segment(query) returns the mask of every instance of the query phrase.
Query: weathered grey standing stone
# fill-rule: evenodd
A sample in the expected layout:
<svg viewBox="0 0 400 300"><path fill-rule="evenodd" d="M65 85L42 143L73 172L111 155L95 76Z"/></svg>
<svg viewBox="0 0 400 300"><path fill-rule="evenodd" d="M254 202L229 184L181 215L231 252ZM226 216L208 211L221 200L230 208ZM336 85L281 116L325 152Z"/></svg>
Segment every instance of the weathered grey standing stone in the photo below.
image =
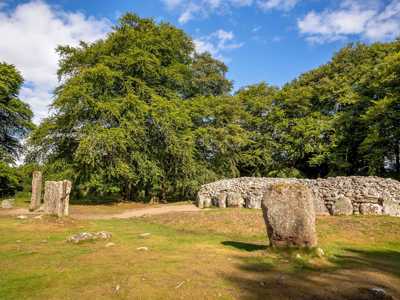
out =
<svg viewBox="0 0 400 300"><path fill-rule="evenodd" d="M226 208L227 200L227 194L223 192L219 194L217 198L217 206L220 208Z"/></svg>
<svg viewBox="0 0 400 300"><path fill-rule="evenodd" d="M372 203L361 203L360 206L360 213L363 215L381 215L382 213L382 206L378 205L380 204Z"/></svg>
<svg viewBox="0 0 400 300"><path fill-rule="evenodd" d="M208 208L212 206L212 199L208 197L202 195L198 195L197 200L197 206L200 208Z"/></svg>
<svg viewBox="0 0 400 300"><path fill-rule="evenodd" d="M32 189L31 200L29 208L30 211L33 211L39 208L41 204L42 186L42 173L39 171L34 171L32 175Z"/></svg>
<svg viewBox="0 0 400 300"><path fill-rule="evenodd" d="M14 199L4 199L6 200L2 200L1 203L1 208L5 209L9 209L13 208Z"/></svg>
<svg viewBox="0 0 400 300"><path fill-rule="evenodd" d="M315 225L315 211L313 201L313 194L309 188L303 184L293 183L276 183L270 185L266 190L263 198L262 205L264 220L266 224L268 237L270 241L271 246L276 247L315 247L317 244L317 239Z"/></svg>
<svg viewBox="0 0 400 300"><path fill-rule="evenodd" d="M228 207L243 207L245 202L241 194L236 192L231 192L227 194L226 202Z"/></svg>
<svg viewBox="0 0 400 300"><path fill-rule="evenodd" d="M340 198L336 198L334 204L332 208L332 211L333 215L352 215L353 213L353 207L352 202L349 198L345 197L338 197Z"/></svg>
<svg viewBox="0 0 400 300"><path fill-rule="evenodd" d="M44 204L44 209L46 214L55 215L59 217L68 216L69 212L69 196L71 191L72 185L71 181L66 180L61 181L46 181L45 184Z"/></svg>

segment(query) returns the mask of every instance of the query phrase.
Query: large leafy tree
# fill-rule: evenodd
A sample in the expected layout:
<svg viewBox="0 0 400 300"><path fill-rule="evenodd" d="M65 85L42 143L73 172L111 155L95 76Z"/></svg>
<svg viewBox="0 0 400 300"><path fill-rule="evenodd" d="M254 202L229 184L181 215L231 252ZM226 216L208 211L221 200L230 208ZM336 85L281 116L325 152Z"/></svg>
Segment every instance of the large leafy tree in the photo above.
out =
<svg viewBox="0 0 400 300"><path fill-rule="evenodd" d="M31 120L33 115L28 105L18 98L19 91L23 83L23 78L13 65L11 65L4 63L0 63L0 161L9 163L13 163L20 153L21 149L21 141L33 127Z"/></svg>
<svg viewBox="0 0 400 300"><path fill-rule="evenodd" d="M185 103L195 96L225 94L230 90L231 83L225 79L226 66L207 55L199 55L195 53L192 41L184 32L166 23L157 24L152 19L143 19L133 14L125 14L107 38L91 44L82 43L76 48L65 46L58 48L61 58L58 74L63 83L57 88L54 104L55 114L44 121L31 137L31 143L34 147L30 157L45 163L48 173L60 177L71 177L82 192L121 193L128 199L158 196L164 198L168 195L185 196L193 193L205 174L202 164L194 159L194 138L191 128L191 120Z"/></svg>
<svg viewBox="0 0 400 300"><path fill-rule="evenodd" d="M19 156L22 150L21 141L33 127L31 120L32 116L32 112L27 104L22 101L18 98L18 93L23 82L23 78L14 66L4 63L0 63L0 197L7 195L12 195L20 186L21 178L15 168L11 166Z"/></svg>

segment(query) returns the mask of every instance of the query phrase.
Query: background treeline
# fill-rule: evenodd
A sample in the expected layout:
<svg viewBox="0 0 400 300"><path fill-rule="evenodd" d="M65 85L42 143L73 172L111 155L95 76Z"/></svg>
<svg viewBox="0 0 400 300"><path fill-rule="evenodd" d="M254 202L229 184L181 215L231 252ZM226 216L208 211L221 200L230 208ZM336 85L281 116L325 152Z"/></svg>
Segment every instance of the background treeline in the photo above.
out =
<svg viewBox="0 0 400 300"><path fill-rule="evenodd" d="M91 195L119 195L128 200L148 199L155 197L166 199L192 198L200 184L226 177L249 176L293 177L320 177L340 175L374 175L400 178L400 39L390 43L362 44L350 44L334 55L330 62L302 75L297 79L279 88L263 83L245 87L232 94L232 82L226 79L227 66L209 55L195 53L193 42L184 32L168 24L128 14L121 18L108 37L92 44L81 43L79 47L59 46L58 51L61 57L58 74L60 79L52 107L54 113L29 134L24 166L15 169L10 166L14 161L21 145L16 141L26 136L33 127L30 121L32 115L27 106L16 98L23 80L11 65L0 64L1 164L0 176L1 193L12 191L35 168L41 168L49 179L69 178L73 180L76 197ZM7 172L18 173L10 180Z"/></svg>

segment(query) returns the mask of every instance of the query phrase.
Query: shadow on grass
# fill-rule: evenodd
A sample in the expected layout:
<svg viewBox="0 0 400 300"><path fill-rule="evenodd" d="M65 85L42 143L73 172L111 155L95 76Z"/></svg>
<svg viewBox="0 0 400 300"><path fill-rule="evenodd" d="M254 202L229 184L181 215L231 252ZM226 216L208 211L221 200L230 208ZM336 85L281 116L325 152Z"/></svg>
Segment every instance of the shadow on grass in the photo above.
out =
<svg viewBox="0 0 400 300"><path fill-rule="evenodd" d="M250 252L254 251L265 250L268 248L266 245L254 244L241 242L231 241L223 241L222 243L223 245L233 247L240 250L244 250Z"/></svg>
<svg viewBox="0 0 400 300"><path fill-rule="evenodd" d="M332 299L361 300L400 299L400 251L394 250L363 250L351 248L347 248L344 255L338 255L322 259L314 257L307 257L310 261L302 254L303 259L297 259L290 253L285 250L281 252L270 249L266 250L266 255L249 258L237 257L240 262L238 266L239 272L225 274L225 279L234 284L239 290L239 299L308 299L319 300ZM238 242L230 242L226 245L239 245L237 249L252 251L261 250L260 245L255 245Z"/></svg>
<svg viewBox="0 0 400 300"><path fill-rule="evenodd" d="M87 206L94 205L113 205L113 204L122 202L121 197L118 195L100 196L93 195L84 197L76 198L72 198L70 201L71 204L78 205L89 205Z"/></svg>

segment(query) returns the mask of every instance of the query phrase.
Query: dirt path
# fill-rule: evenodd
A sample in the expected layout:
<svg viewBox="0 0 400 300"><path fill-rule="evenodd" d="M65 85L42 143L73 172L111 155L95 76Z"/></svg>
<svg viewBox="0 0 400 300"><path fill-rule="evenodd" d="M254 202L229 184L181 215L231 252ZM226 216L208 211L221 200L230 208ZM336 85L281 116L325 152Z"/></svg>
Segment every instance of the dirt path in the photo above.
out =
<svg viewBox="0 0 400 300"><path fill-rule="evenodd" d="M201 210L192 204L181 204L179 205L166 205L158 207L153 207L137 209L131 209L118 213L111 214L99 213L71 213L70 217L78 219L88 219L93 220L100 219L104 220L109 219L125 219L137 217L141 217L147 215L158 215L173 212L195 212ZM32 213L27 210L29 209L21 208L14 209L0 210L0 216L6 216L29 215L38 215L41 213Z"/></svg>
<svg viewBox="0 0 400 300"><path fill-rule="evenodd" d="M182 204L178 205L167 205L158 207L128 210L121 213L111 214L75 214L70 216L78 219L114 219L112 218L121 219L126 219L136 217L141 217L147 215L158 215L173 212L193 212L201 210L194 205L190 204Z"/></svg>

